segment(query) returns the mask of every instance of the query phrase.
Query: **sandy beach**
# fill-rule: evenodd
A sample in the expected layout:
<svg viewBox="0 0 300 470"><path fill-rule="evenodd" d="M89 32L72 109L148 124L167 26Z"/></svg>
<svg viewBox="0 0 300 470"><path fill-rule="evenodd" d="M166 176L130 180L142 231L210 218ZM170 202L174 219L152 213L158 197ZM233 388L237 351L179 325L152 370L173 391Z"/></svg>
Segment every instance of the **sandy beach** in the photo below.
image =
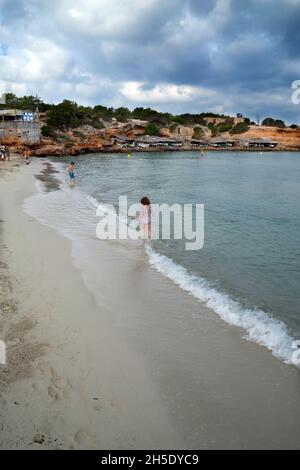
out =
<svg viewBox="0 0 300 470"><path fill-rule="evenodd" d="M151 268L143 251L128 252L125 244L114 244L108 251L106 242L100 241L95 272L84 279L72 256L72 243L54 230L40 223L23 211L23 200L35 193L36 174L42 183L48 183L47 190L59 190L50 166L36 159L28 168L16 157L0 165L0 273L0 336L7 344L7 365L0 368L0 449L262 449L300 449L300 371L278 360L266 349L243 339L243 332L223 322L212 311Z"/></svg>

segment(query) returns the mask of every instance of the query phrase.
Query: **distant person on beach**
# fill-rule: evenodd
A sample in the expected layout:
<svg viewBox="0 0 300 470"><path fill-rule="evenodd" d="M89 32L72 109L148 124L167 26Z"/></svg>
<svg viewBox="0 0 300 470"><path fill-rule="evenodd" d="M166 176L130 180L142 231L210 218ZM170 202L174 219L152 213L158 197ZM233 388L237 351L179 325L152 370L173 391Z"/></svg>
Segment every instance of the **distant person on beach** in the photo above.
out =
<svg viewBox="0 0 300 470"><path fill-rule="evenodd" d="M139 220L141 232L141 238L144 239L151 239L151 205L150 201L147 197L143 197L141 200L141 206L142 204L141 210L139 216Z"/></svg>
<svg viewBox="0 0 300 470"><path fill-rule="evenodd" d="M70 186L74 186L75 184L75 174L74 172L75 168L75 164L76 163L72 162L71 163L70 162L68 166L68 170L70 181Z"/></svg>
<svg viewBox="0 0 300 470"><path fill-rule="evenodd" d="M10 149L6 144L5 148L4 153L5 151L5 156L8 161L10 161Z"/></svg>
<svg viewBox="0 0 300 470"><path fill-rule="evenodd" d="M1 146L0 151L0 159L1 161L5 161L5 153L4 148L5 147Z"/></svg>

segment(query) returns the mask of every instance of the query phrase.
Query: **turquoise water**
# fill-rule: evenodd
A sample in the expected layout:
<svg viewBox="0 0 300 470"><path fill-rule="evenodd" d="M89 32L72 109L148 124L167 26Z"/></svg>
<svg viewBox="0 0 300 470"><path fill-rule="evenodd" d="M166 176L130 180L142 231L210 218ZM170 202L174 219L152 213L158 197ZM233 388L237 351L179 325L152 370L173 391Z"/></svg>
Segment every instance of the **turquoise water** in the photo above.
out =
<svg viewBox="0 0 300 470"><path fill-rule="evenodd" d="M186 251L182 242L176 241L155 243L156 248L190 271L205 278L218 288L225 291L245 305L259 307L286 321L293 330L300 334L300 153L248 153L210 153L202 160L196 152L177 153L135 154L130 160L124 155L101 155L77 157L76 161L78 185L99 201L117 204L119 195L127 195L130 203L138 202L143 195L148 195L153 203L203 203L205 207L205 247L199 251Z"/></svg>
<svg viewBox="0 0 300 470"><path fill-rule="evenodd" d="M127 195L129 204L138 202L146 194L153 203L205 204L205 247L199 251L185 251L185 241L152 241L148 259L153 267L211 307L226 321L247 330L248 338L267 346L276 355L290 361L292 339L300 338L300 217L300 153L243 153L217 152L207 153L202 160L197 152L167 153L145 153L133 154L130 160L123 154L102 154L76 157L77 187L71 191L65 182L60 197L44 199L40 203L43 220L50 219L53 226L58 214L70 214L70 207L78 207L76 224L82 220L82 232L84 228L83 220L90 218L90 230L94 230L95 222L87 213L95 214L95 207L90 208L79 197L93 198L100 203L111 203L117 206L119 195ZM56 158L52 160L63 176L67 178L66 168L67 158ZM68 225L68 218L63 215L60 224Z"/></svg>

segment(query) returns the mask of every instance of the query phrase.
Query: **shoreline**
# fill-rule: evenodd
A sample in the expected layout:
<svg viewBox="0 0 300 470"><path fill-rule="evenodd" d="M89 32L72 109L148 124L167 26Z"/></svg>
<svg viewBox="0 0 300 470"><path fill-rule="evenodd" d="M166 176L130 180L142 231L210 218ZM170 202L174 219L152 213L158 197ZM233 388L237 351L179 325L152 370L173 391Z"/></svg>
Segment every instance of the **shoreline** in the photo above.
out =
<svg viewBox="0 0 300 470"><path fill-rule="evenodd" d="M61 157L65 157L68 156L73 157L92 154L120 154L120 153L132 155L142 153L165 153L188 152L201 153L201 149L199 148L165 149L167 148L137 149L132 150L131 148L121 149L109 149L89 148L81 151L71 152L68 150L60 152L54 149L44 153L43 147L31 151L31 156L37 158ZM280 148L266 149L249 149L233 147L234 148L226 147L218 147L214 148L203 148L204 155L206 153L222 152L247 153L269 153L273 152L280 153L295 153L300 152L300 148L290 149L292 148L284 149Z"/></svg>
<svg viewBox="0 0 300 470"><path fill-rule="evenodd" d="M12 291L18 307L14 318L6 318L12 331L20 332L20 324L28 325L19 345L7 345L8 369L15 369L14 349L19 347L18 364L23 370L24 350L35 346L44 349L30 357L21 374L14 374L9 384L1 387L0 404L3 424L0 433L0 449L94 449L141 448L145 441L149 447L155 449L163 442L166 448L181 448L182 442L170 424L156 391L148 377L142 361L127 345L102 315L104 308L100 309L83 283L80 272L73 266L71 254L71 243L51 229L43 226L22 211L23 199L34 192L34 174L37 170L35 164L23 169L28 174L13 174L7 184L14 182L19 186L18 195L4 212L4 240L10 253L8 264L11 276ZM125 384L124 364L129 364L139 374L131 373L127 367ZM8 372L0 369L0 381L1 385ZM81 315L87 311L89 315L88 322ZM22 233L15 233L16 227L23 227ZM112 356L107 356L112 344L114 349ZM2 186L0 190L2 200L3 191L10 191ZM147 410L147 403L151 403L151 410ZM149 421L149 429L143 425ZM63 273L58 279L57 272ZM49 257L49 252L57 254Z"/></svg>
<svg viewBox="0 0 300 470"><path fill-rule="evenodd" d="M41 224L22 211L23 200L34 193L34 175L44 167L37 158L29 167L23 167L8 176L0 189L1 201L6 201L1 211L3 242L7 247L5 257L10 272L13 294L18 310L4 321L13 324L16 332L19 321L28 326L24 336L29 344L39 345L38 355L30 361L29 375L11 382L0 398L4 427L0 435L0 448L108 448L112 449L153 448L300 448L299 371L282 363L263 348L242 338L242 331L224 323L209 309L151 268L141 249L129 256L125 245L108 246L99 241L99 267L92 278L83 280L81 273L72 260L72 244L52 229ZM93 295L87 286L96 281L97 295ZM25 343L9 347L8 354ZM141 295L136 295L137 282Z"/></svg>

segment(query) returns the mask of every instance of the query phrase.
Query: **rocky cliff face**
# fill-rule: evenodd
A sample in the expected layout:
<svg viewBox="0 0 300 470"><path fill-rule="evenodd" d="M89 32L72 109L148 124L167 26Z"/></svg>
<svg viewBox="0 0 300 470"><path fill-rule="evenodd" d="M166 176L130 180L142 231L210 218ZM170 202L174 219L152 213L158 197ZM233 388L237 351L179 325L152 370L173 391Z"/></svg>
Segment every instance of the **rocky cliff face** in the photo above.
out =
<svg viewBox="0 0 300 470"><path fill-rule="evenodd" d="M148 122L137 120L131 120L125 123L113 122L102 129L95 129L94 127L85 125L77 129L71 130L67 132L57 132L55 139L51 138L43 138L40 144L35 146L31 146L31 154L38 157L62 155L75 155L87 153L104 152L127 152L131 149L126 144L126 139L135 139L145 134L145 130ZM278 142L277 150L300 150L300 128L296 129L287 128L283 129L259 126L251 126L248 132L242 134L234 135L227 133L223 133L219 135L219 139L230 140L236 142L236 149L243 149L241 141L247 141L255 139L266 139ZM189 142L195 138L207 141L211 140L210 130L199 125L195 133L195 127L175 125L169 128L165 127L160 129L160 133L161 137L172 139L182 140L182 145L181 150L194 149ZM22 151L23 146L18 146L13 149L16 151Z"/></svg>
<svg viewBox="0 0 300 470"><path fill-rule="evenodd" d="M284 150L300 150L300 128L296 129L285 128L284 129L264 126L251 126L249 131L245 133L240 135L239 138L244 139L252 140L253 139L265 139L275 141L279 143L279 149Z"/></svg>

